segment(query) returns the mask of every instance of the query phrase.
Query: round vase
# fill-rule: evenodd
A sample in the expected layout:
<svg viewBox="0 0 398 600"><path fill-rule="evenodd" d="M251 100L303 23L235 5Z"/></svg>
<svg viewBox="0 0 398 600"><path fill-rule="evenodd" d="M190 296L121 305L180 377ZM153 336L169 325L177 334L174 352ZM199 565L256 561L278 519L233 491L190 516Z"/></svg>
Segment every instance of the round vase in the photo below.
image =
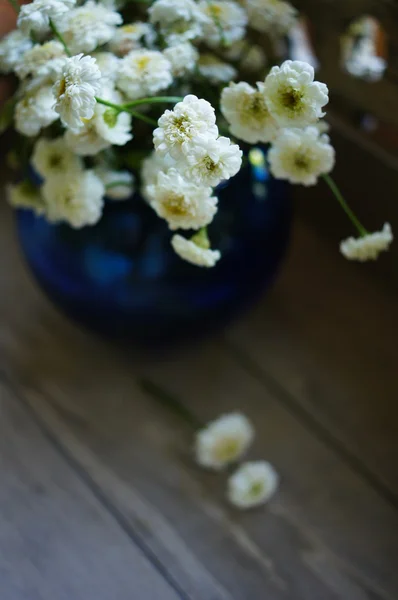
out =
<svg viewBox="0 0 398 600"><path fill-rule="evenodd" d="M264 164L256 166L249 161L236 177L216 190L219 201L219 210L208 230L212 247L221 251L222 257L214 268L198 267L185 262L175 254L170 244L172 234L166 224L138 194L128 201L106 201L102 218L95 226L74 229L65 224L53 224L27 210L17 210L17 230L24 256L37 281L51 300L73 319L103 335L125 339L142 346L167 345L207 334L224 326L249 307L272 282L286 250L291 222L291 205L287 186L269 176Z"/></svg>

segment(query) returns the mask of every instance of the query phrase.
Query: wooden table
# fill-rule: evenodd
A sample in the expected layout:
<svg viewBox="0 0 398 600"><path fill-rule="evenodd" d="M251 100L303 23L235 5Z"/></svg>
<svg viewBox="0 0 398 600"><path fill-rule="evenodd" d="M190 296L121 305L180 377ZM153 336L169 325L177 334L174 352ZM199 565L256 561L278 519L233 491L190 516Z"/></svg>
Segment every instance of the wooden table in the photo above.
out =
<svg viewBox="0 0 398 600"><path fill-rule="evenodd" d="M124 349L113 347L81 331L56 311L32 282L18 254L9 209L1 206L0 383L0 549L0 599L5 600L394 600L398 599L398 420L397 347L398 319L396 298L370 277L367 267L348 263L316 230L298 217L289 258L274 289L254 311L217 339L154 364L139 363ZM250 512L234 511L224 500L226 476L202 472L194 463L191 453L195 420L204 422L234 409L243 410L256 425L257 437L249 457L269 459L281 475L281 488L266 507ZM171 395L177 405L163 399Z"/></svg>

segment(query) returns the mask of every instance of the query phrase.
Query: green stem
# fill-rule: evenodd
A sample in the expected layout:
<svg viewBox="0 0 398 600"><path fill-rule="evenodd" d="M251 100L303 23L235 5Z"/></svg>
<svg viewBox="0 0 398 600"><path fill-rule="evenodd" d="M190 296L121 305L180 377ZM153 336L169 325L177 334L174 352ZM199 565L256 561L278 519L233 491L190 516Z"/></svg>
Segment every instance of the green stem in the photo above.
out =
<svg viewBox="0 0 398 600"><path fill-rule="evenodd" d="M49 21L50 27L54 35L60 42L63 46L68 57L70 57L71 53L63 37L58 30L52 20L51 18Z"/></svg>
<svg viewBox="0 0 398 600"><path fill-rule="evenodd" d="M165 103L170 103L175 104L183 100L183 97L171 96L159 96L157 97L148 97L140 99L124 104L122 105L128 108L144 104Z"/></svg>
<svg viewBox="0 0 398 600"><path fill-rule="evenodd" d="M350 208L341 193L337 185L331 176L327 174L323 174L322 176L324 180L330 189L344 211L358 231L361 236L367 235L368 233L365 227L361 223Z"/></svg>
<svg viewBox="0 0 398 600"><path fill-rule="evenodd" d="M157 126L157 121L138 112L132 110L126 105L118 105L111 102L98 97L96 97L97 103L101 104L110 108L111 108L119 113L122 112L126 112L130 114L134 117L142 121L155 127Z"/></svg>
<svg viewBox="0 0 398 600"><path fill-rule="evenodd" d="M18 0L9 0L9 2L16 12L18 14L20 10L20 7L17 1Z"/></svg>
<svg viewBox="0 0 398 600"><path fill-rule="evenodd" d="M114 109L115 111L120 112L127 112L129 111L125 111L124 105L118 105L106 100L102 99L98 97L95 97L97 103L107 106Z"/></svg>
<svg viewBox="0 0 398 600"><path fill-rule="evenodd" d="M158 125L157 121L147 116L135 111L130 110L126 112L128 112L135 118L136 118L154 127L157 127Z"/></svg>
<svg viewBox="0 0 398 600"><path fill-rule="evenodd" d="M123 186L129 186L130 184L130 183L125 181L119 180L120 181L115 181L107 184L105 185L105 189L108 190L116 187Z"/></svg>

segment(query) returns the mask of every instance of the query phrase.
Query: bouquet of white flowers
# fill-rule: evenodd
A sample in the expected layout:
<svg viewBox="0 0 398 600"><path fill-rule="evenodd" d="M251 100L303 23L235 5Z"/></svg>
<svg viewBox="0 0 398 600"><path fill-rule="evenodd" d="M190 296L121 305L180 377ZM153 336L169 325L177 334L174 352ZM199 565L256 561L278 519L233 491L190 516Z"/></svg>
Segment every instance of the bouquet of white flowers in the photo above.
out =
<svg viewBox="0 0 398 600"><path fill-rule="evenodd" d="M212 268L221 257L219 250L211 248L206 228L217 215L217 185L237 174L242 164L243 153L238 144L269 144L268 167L274 177L309 187L322 176L360 235L341 242L341 252L348 258L359 260L375 259L381 251L387 249L393 238L388 223L382 231L370 234L351 211L330 175L336 157L322 120L328 99L328 86L315 80L314 68L306 62L286 60L279 67L275 64L280 42L296 24L297 12L289 3L278 0L112 0L77 2L73 0L36 0L20 7L12 0L18 13L17 28L0 42L0 71L15 74L20 83L13 97L4 108L2 118L3 128L13 122L24 143L18 173L27 173L26 164L33 166L35 175L9 187L9 202L16 207L28 207L52 222L65 222L76 228L93 225L101 218L105 197L121 200L131 197L137 177L143 197L172 230L194 230L192 238L175 233L170 242L177 255L194 264ZM262 41L267 35L272 49L267 62Z"/></svg>

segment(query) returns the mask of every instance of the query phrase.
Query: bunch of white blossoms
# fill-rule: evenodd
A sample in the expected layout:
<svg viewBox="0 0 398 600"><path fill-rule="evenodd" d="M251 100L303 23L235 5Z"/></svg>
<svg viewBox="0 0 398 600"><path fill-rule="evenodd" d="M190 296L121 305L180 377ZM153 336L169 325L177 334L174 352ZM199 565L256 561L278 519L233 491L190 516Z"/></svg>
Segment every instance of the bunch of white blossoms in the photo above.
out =
<svg viewBox="0 0 398 600"><path fill-rule="evenodd" d="M228 138L219 135L214 108L205 100L189 94L171 110L166 110L159 120L153 135L155 150L154 155L147 160L142 171L143 193L159 216L166 220L171 230L182 229L199 231L190 240L178 234L174 235L171 242L174 249L181 257L195 265L209 267L213 266L220 257L219 251L211 250L206 228L212 222L217 210L217 199L213 194L213 189L220 183L232 177L239 171L242 161L242 150Z"/></svg>
<svg viewBox="0 0 398 600"><path fill-rule="evenodd" d="M208 424L196 434L195 445L196 460L199 465L207 469L220 471L241 460L248 450L254 438L254 427L244 414L236 412L223 415ZM228 499L232 504L241 509L247 509L256 507L268 501L276 491L279 481L278 475L270 463L263 460L244 462L228 479L227 492Z"/></svg>

